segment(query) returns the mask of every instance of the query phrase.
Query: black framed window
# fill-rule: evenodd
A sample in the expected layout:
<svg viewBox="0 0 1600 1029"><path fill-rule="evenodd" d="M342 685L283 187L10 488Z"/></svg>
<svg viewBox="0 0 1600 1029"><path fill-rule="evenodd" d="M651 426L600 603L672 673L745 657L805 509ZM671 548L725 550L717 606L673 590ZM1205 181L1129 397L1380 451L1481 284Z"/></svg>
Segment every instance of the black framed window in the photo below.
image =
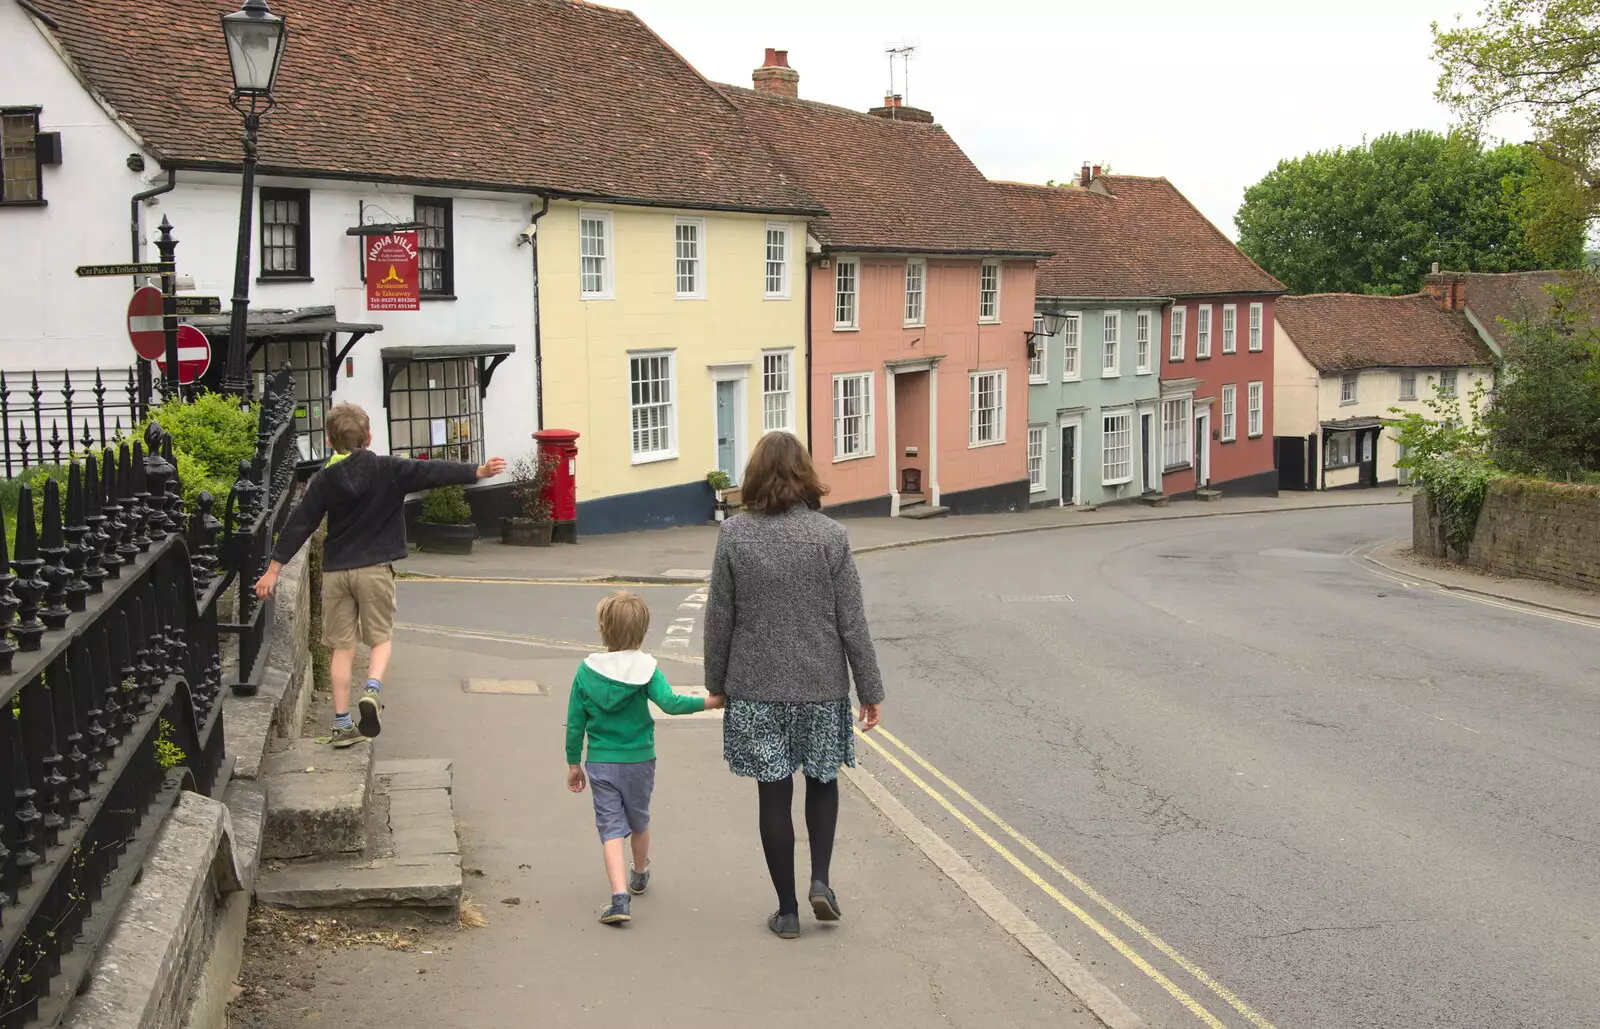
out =
<svg viewBox="0 0 1600 1029"><path fill-rule="evenodd" d="M43 201L41 171L37 145L40 109L35 107L0 107L0 204L37 204Z"/></svg>
<svg viewBox="0 0 1600 1029"><path fill-rule="evenodd" d="M415 220L422 226L418 229L420 292L423 296L448 297L453 295L453 254L452 201L447 198L419 198L415 199Z"/></svg>
<svg viewBox="0 0 1600 1029"><path fill-rule="evenodd" d="M319 460L328 454L324 424L325 414L332 404L328 384L326 344L320 337L282 341L269 341L258 350L252 362L252 370L256 377L256 396L263 395L267 370L281 369L286 361L291 365L295 388L294 430L301 460Z"/></svg>
<svg viewBox="0 0 1600 1029"><path fill-rule="evenodd" d="M398 371L390 392L388 412L391 455L407 457L481 463L483 448L482 396L476 359L464 359L411 362Z"/></svg>
<svg viewBox="0 0 1600 1029"><path fill-rule="evenodd" d="M261 277L265 279L276 278L306 278L311 276L309 248L309 190L262 188L260 192L261 222Z"/></svg>

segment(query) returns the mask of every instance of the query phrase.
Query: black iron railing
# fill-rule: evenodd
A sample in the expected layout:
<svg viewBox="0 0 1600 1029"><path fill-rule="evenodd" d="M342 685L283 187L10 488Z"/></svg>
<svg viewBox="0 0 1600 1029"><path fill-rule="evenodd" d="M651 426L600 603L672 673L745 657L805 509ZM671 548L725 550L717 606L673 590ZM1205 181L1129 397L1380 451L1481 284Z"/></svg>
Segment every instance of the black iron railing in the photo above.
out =
<svg viewBox="0 0 1600 1029"><path fill-rule="evenodd" d="M294 481L293 454L280 463L293 411L293 385L287 368L271 376L261 401L256 455L244 464L227 501L227 525L213 516L214 498L203 492L186 512L169 436L152 423L143 438L72 461L65 486L48 479L37 517L33 489L21 486L13 558L7 560L0 525L0 1028L55 1026L68 1007L163 818L183 789L209 791L223 764L222 693L224 685L259 682L264 633L272 615L249 591ZM219 633L229 630L241 633L241 665L225 668ZM234 594L251 597L235 604L239 616L225 623L219 615Z"/></svg>
<svg viewBox="0 0 1600 1029"><path fill-rule="evenodd" d="M147 406L140 401L133 367L123 369L78 371L67 370L0 373L0 454L7 478L16 477L26 468L46 464L59 465L74 453L86 453L119 445L148 414Z"/></svg>

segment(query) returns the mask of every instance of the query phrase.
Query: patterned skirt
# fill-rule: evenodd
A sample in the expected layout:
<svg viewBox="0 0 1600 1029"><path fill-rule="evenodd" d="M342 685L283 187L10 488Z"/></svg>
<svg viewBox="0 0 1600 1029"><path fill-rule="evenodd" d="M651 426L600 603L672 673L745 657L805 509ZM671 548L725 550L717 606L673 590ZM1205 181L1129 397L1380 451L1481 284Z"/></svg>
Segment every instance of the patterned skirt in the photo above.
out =
<svg viewBox="0 0 1600 1029"><path fill-rule="evenodd" d="M853 716L848 698L822 702L773 702L729 699L724 716L724 756L733 774L769 783L790 777L802 769L807 777L823 782L833 782L842 766L855 767Z"/></svg>

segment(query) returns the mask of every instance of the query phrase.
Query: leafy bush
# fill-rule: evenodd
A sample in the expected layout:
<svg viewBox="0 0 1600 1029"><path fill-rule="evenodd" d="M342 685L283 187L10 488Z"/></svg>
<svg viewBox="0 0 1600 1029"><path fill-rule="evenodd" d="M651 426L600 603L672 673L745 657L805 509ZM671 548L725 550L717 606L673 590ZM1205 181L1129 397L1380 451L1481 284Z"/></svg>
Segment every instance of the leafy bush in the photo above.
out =
<svg viewBox="0 0 1600 1029"><path fill-rule="evenodd" d="M421 511L421 520L433 524L456 525L466 525L473 524L472 511L465 497L464 487L458 485L435 487L425 494Z"/></svg>
<svg viewBox="0 0 1600 1029"><path fill-rule="evenodd" d="M1466 400L1467 411L1464 419L1461 400L1438 385L1426 404L1433 416L1391 409L1403 416L1388 423L1405 454L1395 464L1410 472L1413 483L1427 492L1438 510L1447 540L1454 551L1464 555L1471 541L1489 485L1503 474L1488 457L1488 437L1479 414L1487 395L1487 386L1480 382Z"/></svg>
<svg viewBox="0 0 1600 1029"><path fill-rule="evenodd" d="M510 470L512 497L518 517L526 518L536 522L546 522L552 520L552 505L548 494L555 464L560 459L555 455L547 455L541 460L540 452L536 451L519 458L512 463Z"/></svg>
<svg viewBox="0 0 1600 1029"><path fill-rule="evenodd" d="M236 399L223 394L202 392L189 402L170 400L152 409L149 417L136 428L140 439L150 421L156 421L171 436L185 502L192 503L201 490L209 490L221 506L237 477L239 461L251 459L255 452L258 413L254 407L241 408Z"/></svg>
<svg viewBox="0 0 1600 1029"><path fill-rule="evenodd" d="M1498 465L1515 474L1568 481L1581 481L1600 472L1600 342L1588 315L1597 300L1591 295L1600 288L1592 279L1574 274L1567 285L1551 288L1556 299L1548 318L1509 324L1497 391L1487 419L1492 454Z"/></svg>

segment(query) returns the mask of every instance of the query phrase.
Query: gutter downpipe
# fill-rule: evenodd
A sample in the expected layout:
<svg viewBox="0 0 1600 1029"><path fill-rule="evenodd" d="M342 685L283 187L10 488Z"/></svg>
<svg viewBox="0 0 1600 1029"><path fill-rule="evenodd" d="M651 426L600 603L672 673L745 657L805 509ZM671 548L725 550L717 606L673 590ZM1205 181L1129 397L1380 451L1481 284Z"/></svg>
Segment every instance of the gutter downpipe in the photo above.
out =
<svg viewBox="0 0 1600 1029"><path fill-rule="evenodd" d="M805 313L804 317L805 335L805 358L806 394L808 409L806 416L806 431L805 442L807 451L815 462L813 446L814 413L816 409L814 394L812 329L813 321L812 305L813 297L813 261L808 253L806 261Z"/></svg>
<svg viewBox="0 0 1600 1029"><path fill-rule="evenodd" d="M539 431L545 428L543 379L542 374L542 350L539 259L539 242L536 230L531 241L534 327L533 325L536 399L536 426ZM542 195L542 207L532 215L531 223L536 227L538 222L549 210L549 195Z"/></svg>
<svg viewBox="0 0 1600 1029"><path fill-rule="evenodd" d="M166 183L134 194L130 201L130 240L131 244L130 259L132 263L140 263L142 255L141 226L141 205L154 197L174 191L176 184L176 169L168 167ZM138 396L147 413L152 400L153 386L149 362L140 360L138 364Z"/></svg>

